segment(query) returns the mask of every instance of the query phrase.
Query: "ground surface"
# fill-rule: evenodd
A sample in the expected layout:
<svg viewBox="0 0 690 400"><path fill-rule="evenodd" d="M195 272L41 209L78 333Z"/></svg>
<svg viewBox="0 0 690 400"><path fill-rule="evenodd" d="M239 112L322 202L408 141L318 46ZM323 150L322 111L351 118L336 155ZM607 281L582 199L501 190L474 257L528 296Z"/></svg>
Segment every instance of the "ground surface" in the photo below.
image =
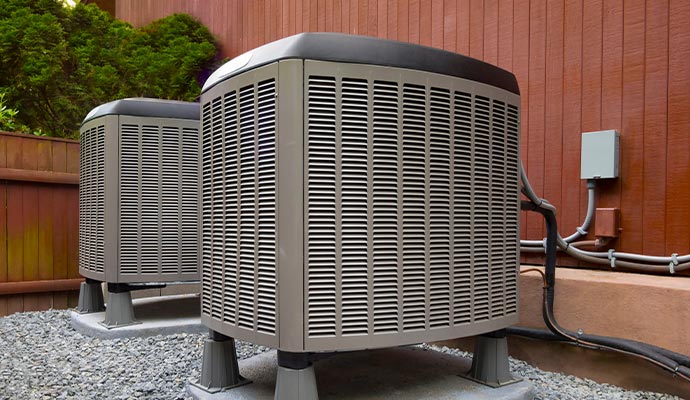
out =
<svg viewBox="0 0 690 400"><path fill-rule="evenodd" d="M71 329L68 311L52 311L21 313L0 319L0 399L186 399L185 382L199 377L203 335L185 334L139 338L104 340L84 336ZM674 400L678 397L652 393L626 391L616 387L565 375L541 371L519 360L511 360L511 371L534 382L538 399L655 399ZM241 359L269 350L264 347L238 342L237 349ZM467 358L468 353L446 348L431 348Z"/></svg>

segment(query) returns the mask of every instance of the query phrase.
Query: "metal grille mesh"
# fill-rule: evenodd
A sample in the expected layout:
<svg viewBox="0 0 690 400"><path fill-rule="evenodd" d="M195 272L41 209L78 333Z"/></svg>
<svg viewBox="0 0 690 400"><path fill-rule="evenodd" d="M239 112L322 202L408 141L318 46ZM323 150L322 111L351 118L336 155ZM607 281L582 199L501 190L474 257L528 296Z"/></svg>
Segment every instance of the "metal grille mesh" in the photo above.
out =
<svg viewBox="0 0 690 400"><path fill-rule="evenodd" d="M321 75L307 75L306 124L306 261L307 286L306 327L309 338L327 338L398 333L454 327L502 317L517 312L518 212L518 108L503 101L441 85Z"/></svg>
<svg viewBox="0 0 690 400"><path fill-rule="evenodd" d="M79 268L101 274L104 270L104 251L105 247L104 234L105 200L105 125L100 125L80 132L80 172L79 195Z"/></svg>
<svg viewBox="0 0 690 400"><path fill-rule="evenodd" d="M237 328L269 335L276 335L276 148L276 87L274 78L232 90L204 104L202 108L202 195L202 313Z"/></svg>
<svg viewBox="0 0 690 400"><path fill-rule="evenodd" d="M149 280L156 277L177 276L184 274L195 274L198 270L197 227L198 149L198 129L169 126L130 124L121 124L120 151L120 243L119 254L120 274L124 276L147 276Z"/></svg>

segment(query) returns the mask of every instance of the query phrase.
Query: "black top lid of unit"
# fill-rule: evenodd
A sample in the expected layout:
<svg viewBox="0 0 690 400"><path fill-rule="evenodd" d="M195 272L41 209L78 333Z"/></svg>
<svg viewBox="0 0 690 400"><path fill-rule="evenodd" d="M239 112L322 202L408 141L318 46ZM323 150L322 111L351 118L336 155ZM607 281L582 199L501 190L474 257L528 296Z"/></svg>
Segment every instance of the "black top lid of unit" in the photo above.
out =
<svg viewBox="0 0 690 400"><path fill-rule="evenodd" d="M519 95L517 80L513 74L496 66L468 57L454 53L425 46L370 37L333 33L303 33L269 43L236 57L222 66L211 75L203 86L203 93L220 82L240 73L275 61L287 59L304 59L363 64L370 64L419 70L458 77L491 85Z"/></svg>
<svg viewBox="0 0 690 400"><path fill-rule="evenodd" d="M200 109L198 103L169 100L146 98L125 98L100 105L89 112L81 124L83 124L90 120L107 115L121 115L160 118L170 118L194 120L199 120Z"/></svg>

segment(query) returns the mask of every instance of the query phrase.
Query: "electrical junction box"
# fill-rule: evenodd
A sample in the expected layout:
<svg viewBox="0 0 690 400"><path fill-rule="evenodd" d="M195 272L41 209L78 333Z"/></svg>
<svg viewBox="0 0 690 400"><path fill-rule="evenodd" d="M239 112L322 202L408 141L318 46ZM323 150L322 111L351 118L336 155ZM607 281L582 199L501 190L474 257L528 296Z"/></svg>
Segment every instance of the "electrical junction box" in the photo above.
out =
<svg viewBox="0 0 690 400"><path fill-rule="evenodd" d="M608 130L604 131L588 132L582 134L581 151L581 179L600 179L617 178L619 173L619 141L620 136L618 132L614 130Z"/></svg>

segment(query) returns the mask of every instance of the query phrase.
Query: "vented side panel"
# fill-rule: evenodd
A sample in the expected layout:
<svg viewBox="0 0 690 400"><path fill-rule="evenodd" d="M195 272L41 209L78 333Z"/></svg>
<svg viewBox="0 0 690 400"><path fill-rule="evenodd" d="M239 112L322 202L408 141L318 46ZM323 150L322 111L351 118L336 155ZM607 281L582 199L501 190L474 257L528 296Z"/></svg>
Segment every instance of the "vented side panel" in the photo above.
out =
<svg viewBox="0 0 690 400"><path fill-rule="evenodd" d="M80 134L80 172L79 195L79 269L99 273L104 273L105 226L105 125L100 124L90 129L82 130Z"/></svg>
<svg viewBox="0 0 690 400"><path fill-rule="evenodd" d="M435 337L433 332L475 332L497 329L516 319L519 208L518 197L519 133L517 96L482 84L430 74L379 67L355 66L322 62L306 62L307 97L305 101L306 152L305 157L305 235L306 345L307 349L350 348L378 346Z"/></svg>
<svg viewBox="0 0 690 400"><path fill-rule="evenodd" d="M372 239L373 299L373 329L375 334L394 333L399 330L399 300L398 285L400 280L398 274L398 259L403 247L399 245L399 226L403 218L398 211L399 200L398 155L400 151L398 141L398 86L397 82L374 81L373 86L372 130L373 128L371 167L372 180L371 184L372 218L373 227L371 231Z"/></svg>
<svg viewBox="0 0 690 400"><path fill-rule="evenodd" d="M202 314L229 327L250 334L266 335L272 337L277 336L276 275L276 156L276 78L266 77L254 80L245 76L243 81L238 81L222 94L202 104L202 157L201 162L202 246Z"/></svg>
<svg viewBox="0 0 690 400"><path fill-rule="evenodd" d="M120 278L127 281L166 281L198 279L197 219L198 155L198 130L192 127L194 122L180 123L170 119L164 125L152 124L145 119L121 116L120 147L120 239L119 252Z"/></svg>
<svg viewBox="0 0 690 400"><path fill-rule="evenodd" d="M309 300L308 311L314 317L308 320L308 330L312 336L331 336L336 334L336 273L335 269L336 251L336 226L340 222L336 220L335 197L336 188L335 171L335 134L336 125L335 112L336 106L334 78L326 78L312 77L309 81L309 88L312 98L312 103L309 109L308 128L311 133L309 140L308 169L313 172L309 175L309 211L310 222L307 226L309 236L314 239L308 250L308 257L311 262L307 277L312 284L307 288Z"/></svg>

